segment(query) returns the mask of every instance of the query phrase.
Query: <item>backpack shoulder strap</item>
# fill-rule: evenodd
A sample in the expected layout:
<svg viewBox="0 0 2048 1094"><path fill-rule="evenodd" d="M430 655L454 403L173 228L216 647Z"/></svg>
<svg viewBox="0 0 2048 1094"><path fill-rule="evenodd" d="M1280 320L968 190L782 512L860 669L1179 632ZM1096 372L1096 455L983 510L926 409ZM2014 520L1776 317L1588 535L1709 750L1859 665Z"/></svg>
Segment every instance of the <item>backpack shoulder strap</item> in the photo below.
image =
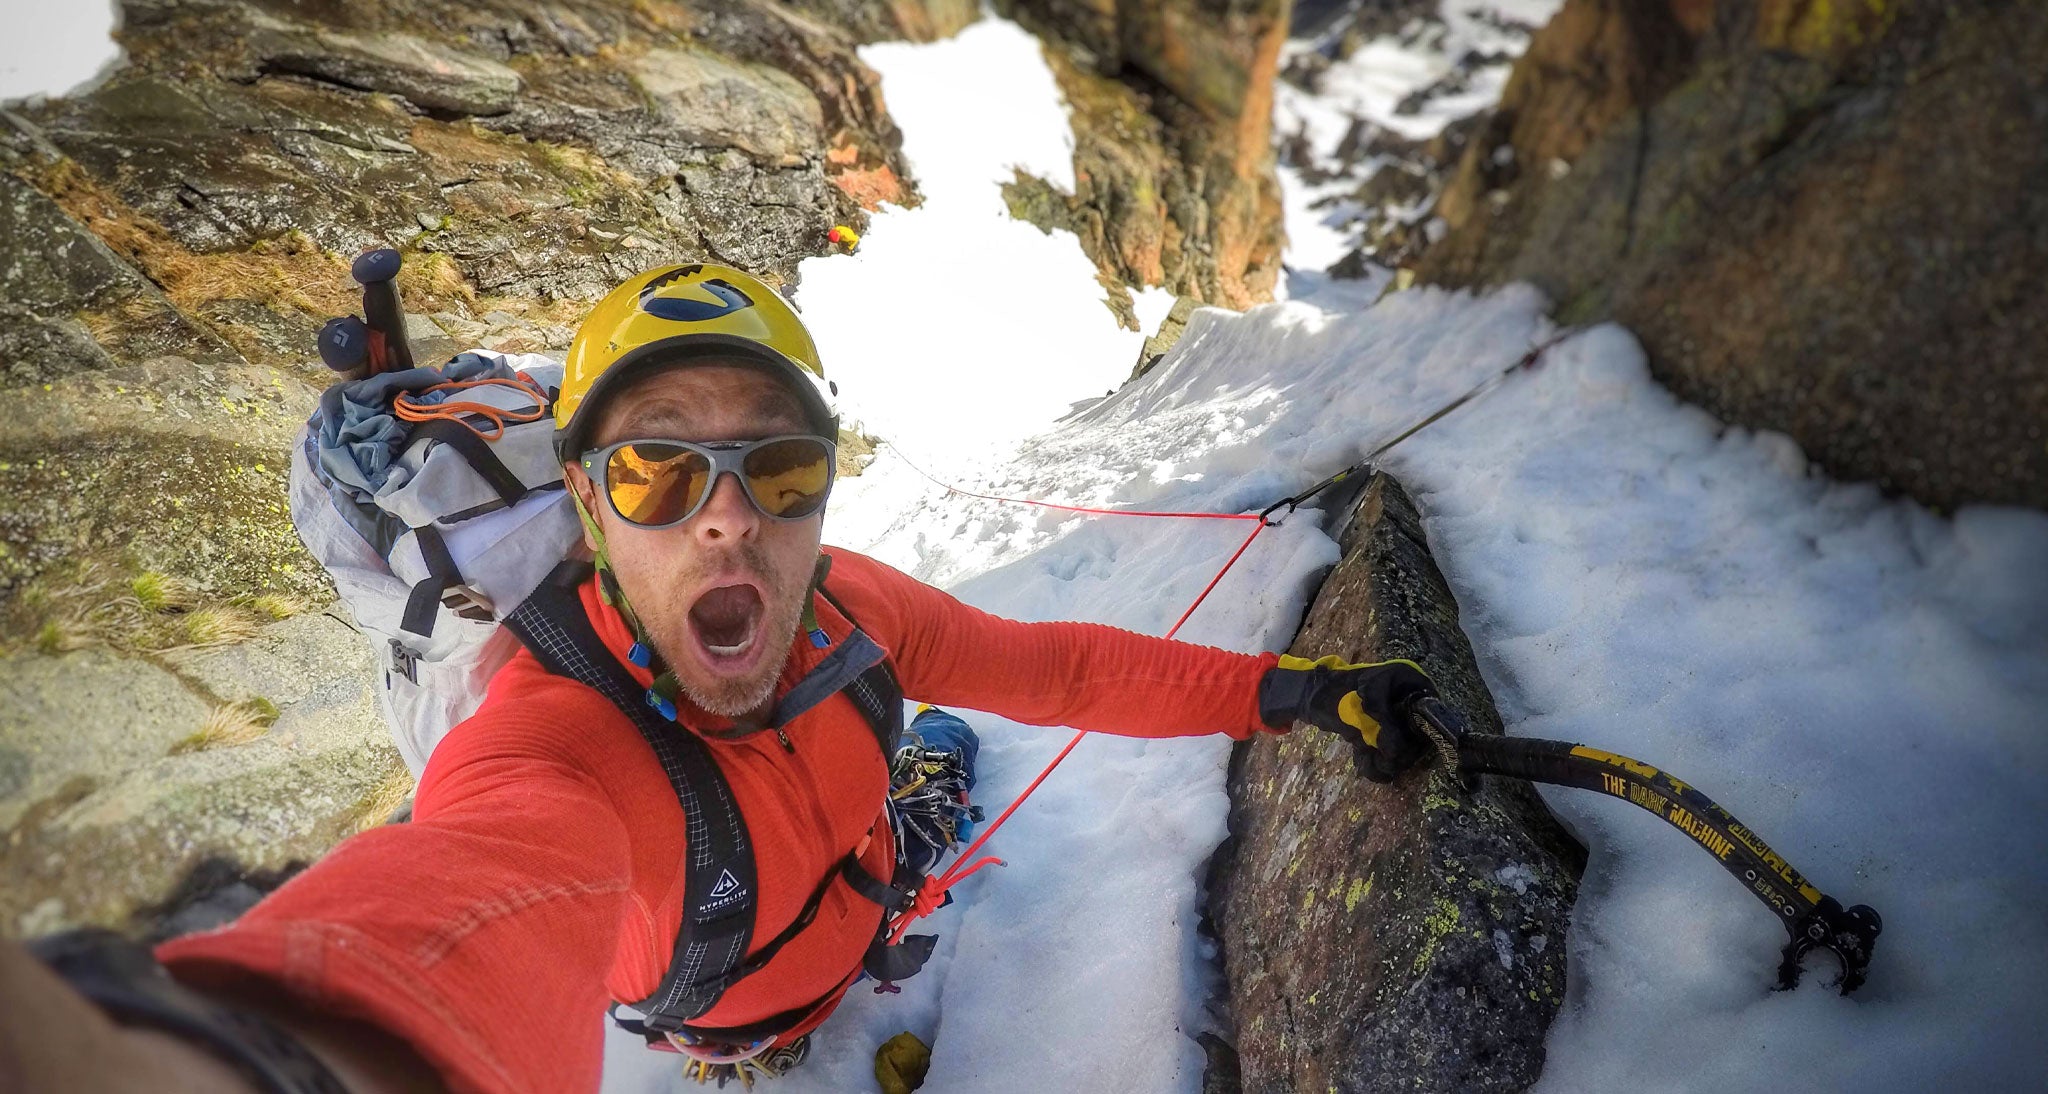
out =
<svg viewBox="0 0 2048 1094"><path fill-rule="evenodd" d="M627 714L655 754L678 795L686 823L685 912L667 970L657 992L634 1006L646 1015L649 1028L659 1031L677 1029L710 1009L744 964L755 926L758 879L751 841L732 790L706 745L696 735L654 714L641 688L598 637L576 590L591 571L588 563L569 562L560 566L503 621L547 670L588 685Z"/></svg>
<svg viewBox="0 0 2048 1094"><path fill-rule="evenodd" d="M891 662L843 603L829 592L821 581L817 587L817 593L854 626L854 631L842 648L857 640L873 647L878 656L860 672L835 689L846 693L874 733L886 764L893 760L904 731L903 704L905 697Z"/></svg>

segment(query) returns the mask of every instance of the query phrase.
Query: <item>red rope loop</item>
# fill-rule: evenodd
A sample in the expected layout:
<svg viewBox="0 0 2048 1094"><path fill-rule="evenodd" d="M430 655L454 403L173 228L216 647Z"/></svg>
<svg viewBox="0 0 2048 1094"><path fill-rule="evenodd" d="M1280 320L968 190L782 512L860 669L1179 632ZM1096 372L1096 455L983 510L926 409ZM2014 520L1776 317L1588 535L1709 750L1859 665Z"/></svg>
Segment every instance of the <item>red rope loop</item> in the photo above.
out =
<svg viewBox="0 0 2048 1094"><path fill-rule="evenodd" d="M992 856L976 857L984 845L1002 827L1079 745L1087 731L1077 731L1064 747L1013 802L939 875L928 880L890 930L890 944L898 942L915 921L933 913L942 905L949 890L989 865L1007 865L1003 860ZM1103 515L1199 517L1254 520L1258 523L1164 636L1172 639L1265 529L1271 525L1262 514L1159 513L1090 509L975 494L957 489L937 479L931 479L943 487L973 497Z"/></svg>

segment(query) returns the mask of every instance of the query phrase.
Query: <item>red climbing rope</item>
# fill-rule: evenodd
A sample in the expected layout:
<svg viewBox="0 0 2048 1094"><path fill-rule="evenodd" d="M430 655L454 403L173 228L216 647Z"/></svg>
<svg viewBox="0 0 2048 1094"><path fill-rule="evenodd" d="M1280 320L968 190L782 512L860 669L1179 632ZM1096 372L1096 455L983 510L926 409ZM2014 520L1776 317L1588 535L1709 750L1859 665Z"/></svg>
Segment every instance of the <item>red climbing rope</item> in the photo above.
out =
<svg viewBox="0 0 2048 1094"><path fill-rule="evenodd" d="M1229 520L1263 520L1262 515L1247 513L1182 512L1174 511L1143 511L1086 507L986 494L965 490L938 478L925 471L902 452L900 448L894 448L898 458L923 477L951 493L979 499L1084 514L1160 518L1214 519Z"/></svg>
<svg viewBox="0 0 2048 1094"><path fill-rule="evenodd" d="M935 477L904 456L904 462L921 475L951 493L981 499L1092 515L1208 519L1253 520L1259 523L1164 636L1171 640L1267 526L1276 525L1274 515L1284 508L1288 514L1321 492L1376 464L1378 458L1413 435L1475 399L1482 398L1516 372L1537 366L1547 351L1581 332L1579 328L1567 328L1532 348L1519 359L1381 445L1362 460L1331 475L1301 493L1282 499L1257 514L1234 514L1119 510L1074 506L966 491ZM947 890L989 865L1003 865L1003 860L990 856L975 858L981 848L1059 766L1087 734L1079 731L993 824L988 825L950 867L921 887L911 906L892 928L890 942L898 941L914 921L935 911L945 900Z"/></svg>
<svg viewBox="0 0 2048 1094"><path fill-rule="evenodd" d="M896 943L916 920L930 914L944 903L948 890L989 865L1005 865L1004 860L992 856L976 857L981 848L1068 757L1088 733L1079 730L1013 802L939 875L927 880L915 897L911 906L892 928L889 941ZM990 500L1099 515L1252 520L1258 523L1164 636L1171 640L1266 528L1274 524L1263 514L1241 514L1154 512L1086 508L980 494L958 489L919 470L922 475L953 493Z"/></svg>

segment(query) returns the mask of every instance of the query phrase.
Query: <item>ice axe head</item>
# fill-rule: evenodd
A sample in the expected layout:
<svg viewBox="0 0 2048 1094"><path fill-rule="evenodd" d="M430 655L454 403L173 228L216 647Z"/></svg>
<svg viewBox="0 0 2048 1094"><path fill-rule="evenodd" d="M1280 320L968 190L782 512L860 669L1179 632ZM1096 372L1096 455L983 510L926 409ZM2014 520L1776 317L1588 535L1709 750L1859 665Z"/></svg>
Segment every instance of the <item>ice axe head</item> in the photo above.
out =
<svg viewBox="0 0 2048 1094"><path fill-rule="evenodd" d="M1469 724L1460 711L1434 696L1425 695L1412 700L1405 707L1405 720L1410 730L1428 741L1437 763L1444 773L1467 792L1477 791L1479 784L1479 775L1463 770L1460 747L1469 731Z"/></svg>
<svg viewBox="0 0 2048 1094"><path fill-rule="evenodd" d="M1779 972L1778 990L1789 990L1799 983L1805 957L1817 950L1832 954L1840 962L1841 976L1835 983L1842 995L1848 995L1864 983L1876 939L1881 931L1881 919L1875 910L1866 905L1856 905L1845 909L1832 897L1823 896L1815 908L1790 926L1791 938L1784 949Z"/></svg>

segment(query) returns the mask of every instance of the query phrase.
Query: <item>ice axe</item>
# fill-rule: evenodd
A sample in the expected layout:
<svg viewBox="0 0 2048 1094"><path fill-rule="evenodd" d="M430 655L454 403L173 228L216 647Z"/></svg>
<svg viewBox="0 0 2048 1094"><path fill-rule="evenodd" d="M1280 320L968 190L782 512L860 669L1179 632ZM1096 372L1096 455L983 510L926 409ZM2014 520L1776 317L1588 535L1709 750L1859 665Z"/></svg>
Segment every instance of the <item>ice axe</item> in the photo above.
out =
<svg viewBox="0 0 2048 1094"><path fill-rule="evenodd" d="M367 251L352 262L351 275L363 287L363 317L349 316L329 320L317 335L320 358L344 380L359 379L379 373L411 369L415 365L405 331L405 317L395 281L403 260L398 250L385 248Z"/></svg>
<svg viewBox="0 0 2048 1094"><path fill-rule="evenodd" d="M1489 774L1601 792L1651 812L1677 828L1714 857L1777 916L1790 934L1778 971L1778 990L1794 988L1800 977L1804 959L1817 949L1832 953L1841 964L1840 992L1847 995L1863 983L1881 925L1879 914L1867 905L1847 906L1820 891L1749 828L1693 786L1639 760L1582 745L1539 739L1471 734L1462 714L1435 697L1422 697L1407 705L1408 724L1428 738L1444 771L1469 792L1477 788L1479 776Z"/></svg>

